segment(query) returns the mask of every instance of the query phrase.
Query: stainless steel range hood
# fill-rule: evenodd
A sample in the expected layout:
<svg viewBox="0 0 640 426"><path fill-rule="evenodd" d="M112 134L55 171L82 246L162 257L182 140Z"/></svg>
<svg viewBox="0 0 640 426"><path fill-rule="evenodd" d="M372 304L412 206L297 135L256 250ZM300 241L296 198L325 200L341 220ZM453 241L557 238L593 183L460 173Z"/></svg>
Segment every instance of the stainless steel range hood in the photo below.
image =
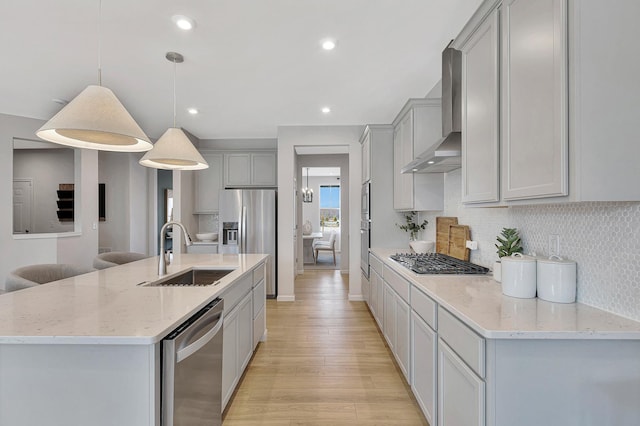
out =
<svg viewBox="0 0 640 426"><path fill-rule="evenodd" d="M431 147L417 156L415 160L400 169L402 173L435 173L452 171L461 167L461 126L462 114L461 83L462 63L461 52L450 47L451 42L442 53L442 131L443 137L435 142Z"/></svg>

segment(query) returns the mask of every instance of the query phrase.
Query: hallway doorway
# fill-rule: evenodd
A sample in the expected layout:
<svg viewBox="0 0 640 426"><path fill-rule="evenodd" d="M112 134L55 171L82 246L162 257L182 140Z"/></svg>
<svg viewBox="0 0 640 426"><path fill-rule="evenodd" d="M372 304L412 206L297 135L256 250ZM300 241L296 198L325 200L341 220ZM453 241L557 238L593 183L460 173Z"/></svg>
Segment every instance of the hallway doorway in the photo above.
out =
<svg viewBox="0 0 640 426"><path fill-rule="evenodd" d="M303 263L305 270L324 269L341 269L342 234L341 193L340 177L341 171L340 167L303 167L302 172L303 193L301 206L302 216Z"/></svg>

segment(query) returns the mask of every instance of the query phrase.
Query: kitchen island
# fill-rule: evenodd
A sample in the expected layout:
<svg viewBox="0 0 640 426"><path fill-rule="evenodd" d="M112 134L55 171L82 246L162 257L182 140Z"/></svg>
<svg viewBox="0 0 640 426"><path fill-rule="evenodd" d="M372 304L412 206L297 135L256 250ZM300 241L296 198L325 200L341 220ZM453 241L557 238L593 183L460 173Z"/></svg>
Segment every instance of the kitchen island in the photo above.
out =
<svg viewBox="0 0 640 426"><path fill-rule="evenodd" d="M98 271L0 296L0 425L40 425L160 425L160 343L162 339L214 299L220 297L225 303L225 317L231 318L247 305L249 318L248 330L235 325L236 334L232 343L247 348L249 354L229 352L240 360L223 360L223 395L230 395L258 340L266 336L264 301L264 269L270 257L260 254L231 255L213 254L176 254L171 264L167 266L167 277L189 269L234 269L214 286L166 287L149 285L158 280L156 257ZM248 346L237 342L248 337ZM233 372L225 371L230 363Z"/></svg>
<svg viewBox="0 0 640 426"><path fill-rule="evenodd" d="M363 294L371 310L430 424L463 426L470 425L538 425L542 424L575 425L605 424L640 425L640 327L640 323L580 303L558 304L536 299L518 299L502 295L500 283L485 275L418 275L390 259L395 250L371 249L370 258L371 271L369 280L364 282Z"/></svg>

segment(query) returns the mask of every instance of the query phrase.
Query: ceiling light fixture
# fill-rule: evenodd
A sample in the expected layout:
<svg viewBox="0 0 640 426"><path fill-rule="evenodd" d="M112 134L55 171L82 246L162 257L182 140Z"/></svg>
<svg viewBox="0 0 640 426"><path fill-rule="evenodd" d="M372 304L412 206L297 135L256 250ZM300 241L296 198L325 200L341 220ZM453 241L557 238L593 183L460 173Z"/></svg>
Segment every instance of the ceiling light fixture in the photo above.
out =
<svg viewBox="0 0 640 426"><path fill-rule="evenodd" d="M74 147L108 151L135 152L148 151L153 147L149 139L111 90L101 85L101 1L99 1L98 26L98 85L89 85L70 102L66 105L35 133L42 139L62 145Z"/></svg>
<svg viewBox="0 0 640 426"><path fill-rule="evenodd" d="M174 64L173 103L173 126L166 131L155 144L152 150L148 151L139 162L143 166L160 169L173 170L197 170L209 168L208 164L194 146L182 129L176 127L176 64L184 62L184 58L181 54L174 52L168 52L165 57Z"/></svg>
<svg viewBox="0 0 640 426"><path fill-rule="evenodd" d="M306 187L302 189L303 202L305 203L309 203L313 202L313 191L309 186L309 168L307 168L307 182Z"/></svg>
<svg viewBox="0 0 640 426"><path fill-rule="evenodd" d="M188 107L187 112L192 115L197 115L199 112L199 110L195 108L189 108Z"/></svg>
<svg viewBox="0 0 640 426"><path fill-rule="evenodd" d="M174 15L173 17L172 15L172 20L175 24L179 28L186 31L192 30L195 26L195 22L192 18L182 15Z"/></svg>
<svg viewBox="0 0 640 426"><path fill-rule="evenodd" d="M321 45L324 50L333 50L336 46L336 41L333 39L326 39L321 42Z"/></svg>
<svg viewBox="0 0 640 426"><path fill-rule="evenodd" d="M324 107L321 109L322 113L327 114L331 112L331 109L328 107Z"/></svg>

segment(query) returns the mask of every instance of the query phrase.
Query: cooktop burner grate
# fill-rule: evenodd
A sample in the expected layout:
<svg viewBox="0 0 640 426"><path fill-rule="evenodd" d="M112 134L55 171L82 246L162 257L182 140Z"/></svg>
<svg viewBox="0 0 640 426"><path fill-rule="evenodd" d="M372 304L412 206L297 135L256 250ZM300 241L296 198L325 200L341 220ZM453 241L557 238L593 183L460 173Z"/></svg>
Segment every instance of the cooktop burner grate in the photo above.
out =
<svg viewBox="0 0 640 426"><path fill-rule="evenodd" d="M408 253L396 253L395 255L391 255L390 258L407 268L419 274L485 274L489 272L489 269L472 263L454 258L450 256L438 253L426 253L422 254Z"/></svg>

